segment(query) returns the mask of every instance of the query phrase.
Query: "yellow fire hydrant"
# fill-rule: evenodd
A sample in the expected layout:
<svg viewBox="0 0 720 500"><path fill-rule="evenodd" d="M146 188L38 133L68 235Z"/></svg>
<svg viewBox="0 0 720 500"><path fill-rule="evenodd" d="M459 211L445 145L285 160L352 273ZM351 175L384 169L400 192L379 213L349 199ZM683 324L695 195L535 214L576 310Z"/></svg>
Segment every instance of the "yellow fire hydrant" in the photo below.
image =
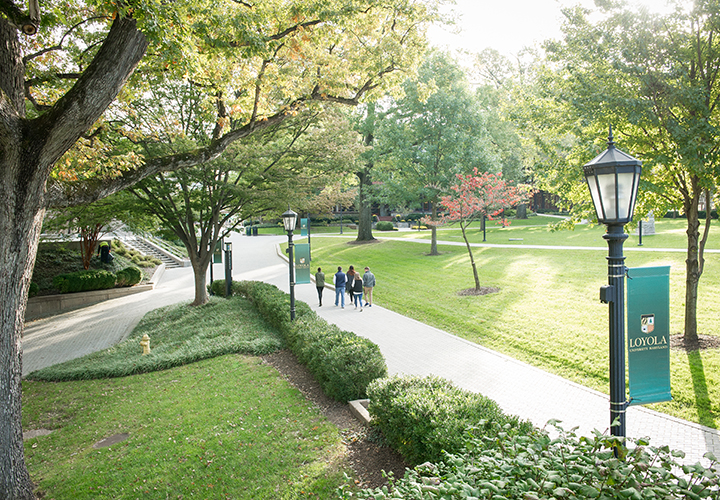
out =
<svg viewBox="0 0 720 500"><path fill-rule="evenodd" d="M146 334L145 334L140 342L140 344L143 348L143 355L149 354L150 352L150 337Z"/></svg>

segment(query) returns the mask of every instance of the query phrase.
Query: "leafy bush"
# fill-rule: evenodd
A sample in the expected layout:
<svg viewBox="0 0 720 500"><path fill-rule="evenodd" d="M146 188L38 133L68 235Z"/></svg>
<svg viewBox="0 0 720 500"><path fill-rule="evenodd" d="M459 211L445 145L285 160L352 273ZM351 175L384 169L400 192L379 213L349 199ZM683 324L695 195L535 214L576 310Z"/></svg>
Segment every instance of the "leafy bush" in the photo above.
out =
<svg viewBox="0 0 720 500"><path fill-rule="evenodd" d="M508 424L528 432L533 429L529 422L520 421L518 417L505 415L495 401L481 395L457 388L450 381L437 377L397 376L376 380L369 384L367 391L370 401L368 411L373 418L372 424L380 429L390 445L400 453L409 464L417 464L427 461L441 461L444 452L458 453L464 445L466 430L482 421L493 423ZM486 428L479 432L489 432Z"/></svg>
<svg viewBox="0 0 720 500"><path fill-rule="evenodd" d="M395 228L392 222L388 221L380 221L376 223L376 229L379 231L391 231L395 230Z"/></svg>
<svg viewBox="0 0 720 500"><path fill-rule="evenodd" d="M142 280L142 271L135 267L127 267L116 273L116 286L121 287L129 287L134 285L138 283Z"/></svg>
<svg viewBox="0 0 720 500"><path fill-rule="evenodd" d="M115 274L111 272L102 270L84 270L76 272L64 274L56 276L53 280L53 286L58 289L61 293L67 293L87 291L107 289L115 287L116 278Z"/></svg>
<svg viewBox="0 0 720 500"><path fill-rule="evenodd" d="M352 498L395 499L513 499L536 500L563 499L572 500L594 498L606 500L645 499L678 499L697 500L718 498L718 462L711 453L705 455L712 462L707 469L702 464L682 465L675 460L685 454L681 452L670 451L668 447L654 448L645 440L629 441L634 445L624 458L616 458L612 448L618 444L617 438L597 433L592 437L578 437L572 432L566 432L553 422L549 424L554 427L553 438L544 428L529 435L508 425L493 424L493 438L468 437L463 454L448 454L442 463L426 463L408 471L402 479L392 484L392 496L387 487L362 491Z"/></svg>
<svg viewBox="0 0 720 500"><path fill-rule="evenodd" d="M31 282L29 286L28 298L29 297L33 297L38 295L39 291L39 286L36 282Z"/></svg>
<svg viewBox="0 0 720 500"><path fill-rule="evenodd" d="M291 322L289 312L289 296L274 286L260 282L233 282L233 292L249 298L266 321L280 332L287 346L298 358L301 363L305 364L321 386L326 395L339 401L345 401L367 397L367 384L374 380L387 375L387 365L377 345L350 332L340 330L337 326L329 324L323 319L317 316L305 302L296 302L296 320Z"/></svg>
<svg viewBox="0 0 720 500"><path fill-rule="evenodd" d="M225 285L225 280L213 280L212 283L207 285L207 290L210 295L215 295L221 297L225 297L226 288Z"/></svg>

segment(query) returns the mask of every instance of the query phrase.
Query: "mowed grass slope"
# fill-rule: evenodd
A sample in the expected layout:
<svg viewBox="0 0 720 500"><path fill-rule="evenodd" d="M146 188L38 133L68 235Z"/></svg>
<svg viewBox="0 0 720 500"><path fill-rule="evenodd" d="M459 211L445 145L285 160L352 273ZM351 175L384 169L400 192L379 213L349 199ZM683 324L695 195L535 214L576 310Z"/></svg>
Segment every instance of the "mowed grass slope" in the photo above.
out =
<svg viewBox="0 0 720 500"><path fill-rule="evenodd" d="M313 265L333 269L336 265L361 267L369 265L375 274L378 284L373 295L378 304L598 390L608 393L608 307L599 301L599 287L607 282L607 246L598 245L598 250L572 250L513 248L473 248L482 286L500 287L499 293L482 296L459 296L457 292L474 286L469 257L464 246L439 245L440 256L428 257L429 243L387 241L353 246L343 239L317 237L313 240ZM654 409L717 428L720 411L720 354L716 349L688 354L679 350L671 352L671 373L674 401L653 405ZM680 333L684 328L685 253L657 252L634 252L627 250L627 267L671 265L671 333ZM716 335L720 330L720 267L717 254L709 254L699 292L699 327L702 334ZM573 232L552 232L554 245L562 245L575 236ZM386 233L375 232L378 238Z"/></svg>
<svg viewBox="0 0 720 500"><path fill-rule="evenodd" d="M50 499L110 499L163 498L261 499L334 498L336 489L345 483L344 474L353 475L343 456L345 448L338 431L302 394L257 357L244 354L244 350L274 342L278 334L261 322L245 299L234 297L230 300L215 298L207 305L193 308L181 303L146 315L125 344L59 366L47 374L60 379L68 375L91 373L95 379L59 382L23 381L23 430L51 429L51 434L24 440L27 465L40 497ZM156 355L142 356L138 341L143 332L150 332L160 363L144 362ZM117 434L128 434L128 439L107 448L94 448L96 442ZM120 378L116 374L131 371L133 365L142 365L144 373ZM110 378L99 378L103 363ZM82 371L83 360L87 362L88 372Z"/></svg>

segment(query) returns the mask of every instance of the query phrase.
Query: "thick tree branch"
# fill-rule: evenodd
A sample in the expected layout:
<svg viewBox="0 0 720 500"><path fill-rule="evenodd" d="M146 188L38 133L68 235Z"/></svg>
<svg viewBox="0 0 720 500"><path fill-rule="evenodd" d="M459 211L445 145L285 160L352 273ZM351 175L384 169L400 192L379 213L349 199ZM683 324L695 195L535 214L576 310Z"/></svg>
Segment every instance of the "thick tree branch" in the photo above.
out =
<svg viewBox="0 0 720 500"><path fill-rule="evenodd" d="M120 177L109 179L93 179L69 184L49 183L45 204L49 208L58 208L90 202L106 197L128 187L145 178L159 173L191 167L214 160L222 154L232 143L256 132L282 123L311 101L339 103L352 106L358 105L362 97L377 86L372 76L352 97L331 96L321 93L317 85L308 97L299 99L281 111L269 117L255 121L250 121L243 126L233 130L213 141L206 147L189 152L149 159L138 168L124 173ZM379 72L375 77L381 77L397 68L391 65Z"/></svg>
<svg viewBox="0 0 720 500"><path fill-rule="evenodd" d="M75 84L47 113L28 123L27 132L29 138L36 144L39 164L48 169L94 124L115 98L144 55L148 45L147 39L137 28L134 20L119 16L113 23L104 43L93 60Z"/></svg>

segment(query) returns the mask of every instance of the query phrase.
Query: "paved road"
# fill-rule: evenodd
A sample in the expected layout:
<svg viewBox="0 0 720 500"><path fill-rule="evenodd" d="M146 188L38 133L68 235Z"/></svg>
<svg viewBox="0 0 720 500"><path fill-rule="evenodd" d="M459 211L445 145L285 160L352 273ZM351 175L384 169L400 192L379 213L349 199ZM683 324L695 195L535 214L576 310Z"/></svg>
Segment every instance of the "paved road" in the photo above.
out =
<svg viewBox="0 0 720 500"><path fill-rule="evenodd" d="M595 429L604 431L608 428L609 405L607 396L398 314L376 305L361 312L346 306L345 310L333 306L334 292L326 289L323 308L318 307L315 286L311 284L295 286L297 299L308 303L320 316L344 329L368 338L380 346L391 373L426 375L432 374L451 380L460 387L483 394L498 402L505 411L529 419L541 427L551 418L561 420L566 430L577 426L580 434L587 435ZM173 302L192 298L192 274L188 269L170 270L157 289L137 296L121 298L81 310L28 324L23 342L25 351L23 373L107 347L123 338L146 311ZM707 450L720 456L720 437L717 431L640 407L629 407L627 417L627 432L630 437L650 437L653 445L666 445L686 452L686 462L697 462ZM233 235L233 277L237 280L261 280L274 284L287 293L289 281L287 264L277 252L277 245L287 240L286 236L265 236L251 237ZM216 264L215 277L222 277L223 267Z"/></svg>

